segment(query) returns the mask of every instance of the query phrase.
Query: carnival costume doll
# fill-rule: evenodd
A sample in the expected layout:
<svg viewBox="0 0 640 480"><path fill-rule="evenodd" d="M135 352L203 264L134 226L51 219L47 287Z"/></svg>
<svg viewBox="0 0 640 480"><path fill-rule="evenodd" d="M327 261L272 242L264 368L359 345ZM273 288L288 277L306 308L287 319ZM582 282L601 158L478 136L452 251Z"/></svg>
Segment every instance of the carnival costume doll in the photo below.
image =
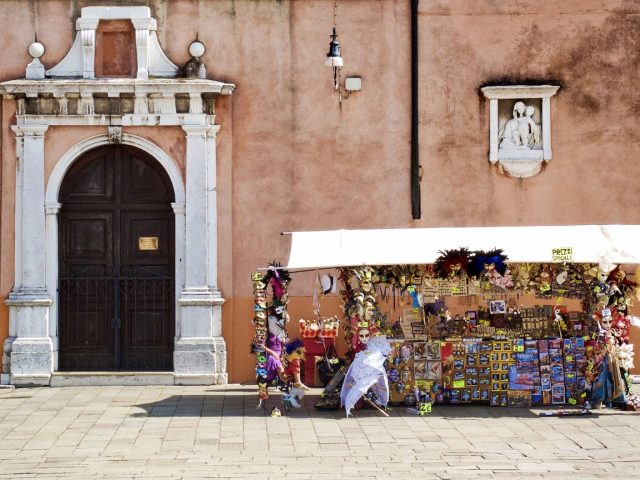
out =
<svg viewBox="0 0 640 480"><path fill-rule="evenodd" d="M599 335L597 341L592 343L595 357L591 359L591 363L587 369L587 380L591 385L589 400L592 406L597 408L604 405L611 408L613 401L625 401L625 386L620 365L618 351L619 344L625 340L619 337L619 331L612 328L614 322L613 318L616 318L615 324L626 323L626 318L624 314L606 308L595 314L599 329Z"/></svg>
<svg viewBox="0 0 640 480"><path fill-rule="evenodd" d="M270 307L268 311L268 333L265 345L265 350L267 354L267 365L266 367L267 373L266 377L268 385L278 378L283 378L284 370L282 363L282 356L285 346L287 338L287 333L285 327L288 320L288 314L283 308L275 307Z"/></svg>
<svg viewBox="0 0 640 480"><path fill-rule="evenodd" d="M284 372L284 378L288 381L292 382L294 387L299 389L308 390L310 389L302 383L300 375L301 371L301 362L305 355L305 350L303 342L299 339L296 339L286 344L285 349L286 354L287 366Z"/></svg>

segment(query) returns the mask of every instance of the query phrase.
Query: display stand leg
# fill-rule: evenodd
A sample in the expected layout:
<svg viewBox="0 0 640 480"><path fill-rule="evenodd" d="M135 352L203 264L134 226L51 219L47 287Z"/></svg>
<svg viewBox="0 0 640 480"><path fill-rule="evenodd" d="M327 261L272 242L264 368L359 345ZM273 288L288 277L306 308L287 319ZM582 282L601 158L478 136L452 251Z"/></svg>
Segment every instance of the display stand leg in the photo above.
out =
<svg viewBox="0 0 640 480"><path fill-rule="evenodd" d="M377 410L381 413L386 417L389 417L389 415L372 401L365 395L362 398L365 402Z"/></svg>

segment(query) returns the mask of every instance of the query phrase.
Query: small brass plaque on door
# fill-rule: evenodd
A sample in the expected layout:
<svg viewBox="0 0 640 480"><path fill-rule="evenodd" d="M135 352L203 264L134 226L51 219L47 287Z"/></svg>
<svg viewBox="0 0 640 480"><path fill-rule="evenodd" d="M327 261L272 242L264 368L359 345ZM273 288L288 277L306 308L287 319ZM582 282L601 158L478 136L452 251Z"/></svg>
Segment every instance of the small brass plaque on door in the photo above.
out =
<svg viewBox="0 0 640 480"><path fill-rule="evenodd" d="M138 247L140 251L154 251L159 249L159 244L158 237L139 237Z"/></svg>

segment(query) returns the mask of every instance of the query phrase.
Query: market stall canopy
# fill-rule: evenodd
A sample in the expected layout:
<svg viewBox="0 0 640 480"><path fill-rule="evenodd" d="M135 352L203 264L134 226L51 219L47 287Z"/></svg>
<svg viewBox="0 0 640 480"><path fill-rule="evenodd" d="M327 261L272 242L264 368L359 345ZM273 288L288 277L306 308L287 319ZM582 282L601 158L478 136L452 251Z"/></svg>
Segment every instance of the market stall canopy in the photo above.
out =
<svg viewBox="0 0 640 480"><path fill-rule="evenodd" d="M503 249L510 263L546 263L554 261L554 249L571 249L570 253L565 251L567 261L577 263L600 263L606 260L616 264L631 264L640 263L640 225L579 225L571 226L485 227L384 229L293 232L290 257L287 268L291 270L301 269L384 265L433 264L442 251L465 247L471 250L490 250L496 248ZM556 250L555 255L564 252Z"/></svg>

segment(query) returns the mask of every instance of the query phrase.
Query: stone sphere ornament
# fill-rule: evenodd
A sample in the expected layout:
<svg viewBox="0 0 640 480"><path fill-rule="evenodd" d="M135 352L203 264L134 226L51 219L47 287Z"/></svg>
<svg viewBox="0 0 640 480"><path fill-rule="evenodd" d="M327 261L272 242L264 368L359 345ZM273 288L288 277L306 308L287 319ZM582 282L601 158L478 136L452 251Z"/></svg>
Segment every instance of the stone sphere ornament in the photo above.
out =
<svg viewBox="0 0 640 480"><path fill-rule="evenodd" d="M29 45L28 50L29 53L32 57L37 58L41 57L45 53L45 49L44 45L39 42L34 42Z"/></svg>
<svg viewBox="0 0 640 480"><path fill-rule="evenodd" d="M194 41L189 47L189 54L193 57L199 58L200 57L205 54L205 47L201 42L197 41Z"/></svg>

